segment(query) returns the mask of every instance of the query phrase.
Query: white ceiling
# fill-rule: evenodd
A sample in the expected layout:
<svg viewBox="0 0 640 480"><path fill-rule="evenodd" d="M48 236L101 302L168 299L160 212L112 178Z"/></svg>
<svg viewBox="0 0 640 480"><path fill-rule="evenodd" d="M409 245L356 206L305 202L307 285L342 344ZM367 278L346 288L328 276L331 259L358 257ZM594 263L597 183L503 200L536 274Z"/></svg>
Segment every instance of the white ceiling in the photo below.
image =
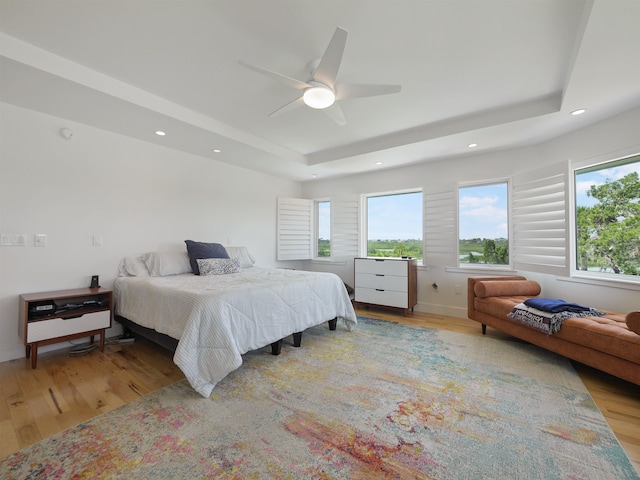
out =
<svg viewBox="0 0 640 480"><path fill-rule="evenodd" d="M640 105L640 0L380 0L132 1L0 0L0 100L132 137L252 169L302 181L354 173L540 142ZM338 25L349 32L338 81L353 83L402 84L399 94L340 101L348 123L338 127L324 112L302 107L272 118L268 114L299 95L298 91L237 64L240 59L306 82L308 64L321 56ZM589 110L578 118L568 114L579 107ZM167 131L164 137L155 136L155 130Z"/></svg>

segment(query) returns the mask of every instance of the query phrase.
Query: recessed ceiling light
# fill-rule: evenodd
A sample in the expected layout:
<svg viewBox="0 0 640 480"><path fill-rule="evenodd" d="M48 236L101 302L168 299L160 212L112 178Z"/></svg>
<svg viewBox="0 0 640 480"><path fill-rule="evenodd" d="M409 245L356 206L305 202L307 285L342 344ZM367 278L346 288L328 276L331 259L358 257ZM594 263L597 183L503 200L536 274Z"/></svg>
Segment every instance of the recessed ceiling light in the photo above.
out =
<svg viewBox="0 0 640 480"><path fill-rule="evenodd" d="M378 161L374 164L378 165L382 165L384 163L382 161Z"/></svg>
<svg viewBox="0 0 640 480"><path fill-rule="evenodd" d="M575 116L580 115L586 112L586 109L579 109L572 111L571 114Z"/></svg>
<svg viewBox="0 0 640 480"><path fill-rule="evenodd" d="M213 149L211 150L215 153L221 153L221 150L219 149Z"/></svg>
<svg viewBox="0 0 640 480"><path fill-rule="evenodd" d="M476 143L472 143L468 144L468 147L470 148L474 148L478 146L478 144Z"/></svg>
<svg viewBox="0 0 640 480"><path fill-rule="evenodd" d="M159 131L155 131L155 134L159 136L164 136L167 134L163 131L157 130Z"/></svg>
<svg viewBox="0 0 640 480"><path fill-rule="evenodd" d="M317 176L317 174L316 175L315 173L310 175L314 178L318 177Z"/></svg>

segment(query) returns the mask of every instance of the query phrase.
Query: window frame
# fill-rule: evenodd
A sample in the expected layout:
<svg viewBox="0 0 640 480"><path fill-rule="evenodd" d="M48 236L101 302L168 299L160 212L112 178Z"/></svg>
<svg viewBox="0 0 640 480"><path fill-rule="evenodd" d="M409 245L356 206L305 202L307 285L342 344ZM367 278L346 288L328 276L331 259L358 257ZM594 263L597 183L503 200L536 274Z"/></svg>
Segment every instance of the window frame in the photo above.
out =
<svg viewBox="0 0 640 480"><path fill-rule="evenodd" d="M314 199L314 230L313 234L314 242L314 260L327 261L332 258L331 237L331 200L328 198L322 198L320 199ZM326 204L329 206L329 217L328 221L329 225L329 256L319 256L319 245L318 245L320 238L320 204Z"/></svg>
<svg viewBox="0 0 640 480"><path fill-rule="evenodd" d="M512 271L514 263L513 246L513 229L512 206L512 186L511 177L469 182L461 182L457 185L455 198L456 206L456 223L455 227L456 237L455 241L456 263L458 269L484 270L499 271ZM466 188L499 185L506 185L506 209L508 256L510 261L506 264L502 264L480 263L476 264L460 262L460 193L461 189Z"/></svg>
<svg viewBox="0 0 640 480"><path fill-rule="evenodd" d="M613 158L600 156L600 157L574 162L570 160L569 173L570 178L569 185L569 211L570 225L569 229L570 247L569 259L570 267L570 277L577 280L581 280L608 283L633 285L634 289L640 286L640 275L628 275L603 272L579 270L577 267L578 261L577 216L577 175L579 171L588 170L601 170L630 163L636 163L640 164L640 151L634 150L634 153L627 153ZM632 161L635 157L636 161Z"/></svg>
<svg viewBox="0 0 640 480"><path fill-rule="evenodd" d="M421 226L420 230L422 238L422 258L417 258L418 262L423 262L425 254L424 243L424 227L425 223L424 214L424 189L421 187L415 187L406 189L369 193L365 193L361 195L361 209L363 213L361 219L361 223L360 227L362 230L360 250L362 257L368 257L369 214L369 198L375 197L394 196L407 194L420 193L421 198L420 205L420 214Z"/></svg>

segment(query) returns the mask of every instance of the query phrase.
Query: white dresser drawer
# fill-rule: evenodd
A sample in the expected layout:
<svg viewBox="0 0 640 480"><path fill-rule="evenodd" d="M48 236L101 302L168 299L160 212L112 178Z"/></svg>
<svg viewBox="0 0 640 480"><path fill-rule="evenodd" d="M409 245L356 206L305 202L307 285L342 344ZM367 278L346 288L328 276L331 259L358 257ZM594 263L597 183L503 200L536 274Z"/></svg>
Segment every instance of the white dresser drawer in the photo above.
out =
<svg viewBox="0 0 640 480"><path fill-rule="evenodd" d="M404 260L376 259L363 259L359 258L355 260L355 273L361 273L380 274L395 275L407 277L408 273L408 262Z"/></svg>
<svg viewBox="0 0 640 480"><path fill-rule="evenodd" d="M401 308L410 308L408 304L408 297L406 292L400 292L389 290L382 291L369 288L355 287L355 301L365 303Z"/></svg>
<svg viewBox="0 0 640 480"><path fill-rule="evenodd" d="M406 276L400 276L384 274L355 273L355 281L356 285L361 287L368 288L406 292L408 291L408 284Z"/></svg>
<svg viewBox="0 0 640 480"><path fill-rule="evenodd" d="M111 310L89 313L76 318L65 319L61 318L52 318L33 322L29 322L27 334L27 343L35 342L79 333L89 331L109 328L111 323Z"/></svg>

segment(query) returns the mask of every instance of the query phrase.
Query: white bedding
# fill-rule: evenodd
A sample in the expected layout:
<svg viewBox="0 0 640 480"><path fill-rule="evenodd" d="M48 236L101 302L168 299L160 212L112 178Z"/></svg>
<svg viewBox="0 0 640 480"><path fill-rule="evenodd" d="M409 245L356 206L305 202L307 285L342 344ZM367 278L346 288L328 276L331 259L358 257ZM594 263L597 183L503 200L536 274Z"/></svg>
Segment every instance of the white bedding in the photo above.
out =
<svg viewBox="0 0 640 480"><path fill-rule="evenodd" d="M242 354L263 347L288 336L337 317L343 320L348 330L352 330L358 321L343 283L336 274L253 267L234 274L206 276L187 274L162 277L120 277L116 279L114 291L117 314L145 327L150 328L179 340L173 360L182 370L194 389L207 398L217 383L242 364Z"/></svg>

